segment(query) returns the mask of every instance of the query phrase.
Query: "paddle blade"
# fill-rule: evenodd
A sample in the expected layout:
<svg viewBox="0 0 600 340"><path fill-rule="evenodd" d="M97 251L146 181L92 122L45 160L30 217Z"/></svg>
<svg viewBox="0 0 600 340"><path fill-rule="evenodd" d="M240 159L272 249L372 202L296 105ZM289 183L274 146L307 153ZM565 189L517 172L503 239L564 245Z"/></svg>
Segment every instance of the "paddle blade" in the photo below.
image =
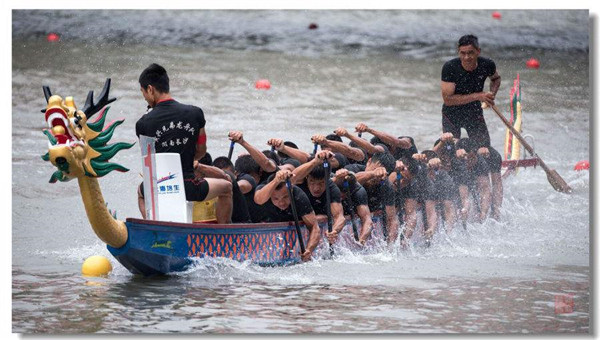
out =
<svg viewBox="0 0 600 340"><path fill-rule="evenodd" d="M565 193L571 193L572 191L571 187L567 184L561 176L554 170L551 170L547 172L547 176L548 180L554 189L557 191Z"/></svg>

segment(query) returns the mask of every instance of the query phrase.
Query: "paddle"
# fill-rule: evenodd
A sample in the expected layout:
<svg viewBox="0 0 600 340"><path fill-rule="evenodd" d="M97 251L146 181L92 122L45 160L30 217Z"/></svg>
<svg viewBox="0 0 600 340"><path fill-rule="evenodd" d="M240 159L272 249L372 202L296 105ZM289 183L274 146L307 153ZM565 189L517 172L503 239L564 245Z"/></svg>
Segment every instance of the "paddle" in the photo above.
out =
<svg viewBox="0 0 600 340"><path fill-rule="evenodd" d="M294 218L296 232L301 251L301 255L305 253L305 248L303 239L300 227L296 209L295 201L293 193L293 188L289 179L289 177L286 181L286 184L287 188L290 198L290 204L292 209L292 213Z"/></svg>
<svg viewBox="0 0 600 340"><path fill-rule="evenodd" d="M232 154L234 149L235 143L236 142L232 141L231 142L228 154L228 159L231 160Z"/></svg>
<svg viewBox="0 0 600 340"><path fill-rule="evenodd" d="M350 212L351 224L353 229L353 233L354 237L358 243L359 239L358 229L356 225L355 220L354 206L351 195L349 183L346 179L343 183L343 188L345 189Z"/></svg>
<svg viewBox="0 0 600 340"><path fill-rule="evenodd" d="M380 205L382 212L382 230L385 242L386 241L388 240L387 219L387 213L382 199ZM381 185L384 185L385 181L385 179L380 182Z"/></svg>
<svg viewBox="0 0 600 340"><path fill-rule="evenodd" d="M402 176L399 170L397 171L396 182L396 196L399 201L398 212L398 216L401 222L403 219L400 215L402 212L400 205L401 203L400 198L401 182ZM400 233L400 241L403 241L405 237L404 234L404 228Z"/></svg>
<svg viewBox="0 0 600 340"><path fill-rule="evenodd" d="M316 157L317 149L318 149L318 145L319 144L315 143L314 144L313 156Z"/></svg>
<svg viewBox="0 0 600 340"><path fill-rule="evenodd" d="M567 193L571 193L573 191L569 186L559 174L554 170L549 169L547 165L543 161L534 151L533 149L525 140L521 135L509 122L498 109L494 104L492 108L498 116L509 129L513 134L521 143L530 154L537 158L541 166L546 173L548 180L552 186L556 191Z"/></svg>
<svg viewBox="0 0 600 340"><path fill-rule="evenodd" d="M332 219L331 208L330 204L331 204L329 184L330 174L330 166L329 162L325 159L323 162L323 166L325 169L325 182L326 204L327 220L328 228L328 232L331 233L332 231ZM329 245L330 255L334 254L333 246L330 242Z"/></svg>

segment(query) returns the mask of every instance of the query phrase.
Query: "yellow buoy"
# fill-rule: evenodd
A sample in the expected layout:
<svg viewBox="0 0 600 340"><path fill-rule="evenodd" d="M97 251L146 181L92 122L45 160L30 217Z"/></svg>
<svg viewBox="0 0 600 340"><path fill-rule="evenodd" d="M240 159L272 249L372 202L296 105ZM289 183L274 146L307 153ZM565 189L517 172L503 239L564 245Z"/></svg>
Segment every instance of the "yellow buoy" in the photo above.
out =
<svg viewBox="0 0 600 340"><path fill-rule="evenodd" d="M107 258L103 256L95 255L96 256L91 256L85 260L82 266L82 275L87 276L91 276L95 277L100 276L107 276L112 270L112 266L110 262Z"/></svg>

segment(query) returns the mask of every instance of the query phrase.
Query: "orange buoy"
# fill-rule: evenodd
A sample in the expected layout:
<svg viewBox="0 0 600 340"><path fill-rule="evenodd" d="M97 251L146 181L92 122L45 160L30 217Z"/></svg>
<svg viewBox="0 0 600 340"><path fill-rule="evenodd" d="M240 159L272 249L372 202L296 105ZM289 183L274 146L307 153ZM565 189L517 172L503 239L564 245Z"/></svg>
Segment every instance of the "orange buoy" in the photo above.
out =
<svg viewBox="0 0 600 340"><path fill-rule="evenodd" d="M265 79L260 79L256 81L255 86L256 89L270 89L271 85L269 80Z"/></svg>
<svg viewBox="0 0 600 340"><path fill-rule="evenodd" d="M314 30L312 29L317 29L318 27L319 26L315 23L310 23L308 27L309 29Z"/></svg>
<svg viewBox="0 0 600 340"><path fill-rule="evenodd" d="M585 160L584 160L577 162L574 168L574 170L578 171L585 170L589 170L590 166L589 161Z"/></svg>
<svg viewBox="0 0 600 340"><path fill-rule="evenodd" d="M533 68L538 69L540 66L540 64L538 60L534 58L530 58L526 63L526 66L529 68Z"/></svg>
<svg viewBox="0 0 600 340"><path fill-rule="evenodd" d="M499 19L497 20L501 19L502 15L498 12L496 11L492 13L492 17L495 19Z"/></svg>
<svg viewBox="0 0 600 340"><path fill-rule="evenodd" d="M60 40L60 38L58 34L54 33L49 33L47 36L47 41L50 42L56 42Z"/></svg>

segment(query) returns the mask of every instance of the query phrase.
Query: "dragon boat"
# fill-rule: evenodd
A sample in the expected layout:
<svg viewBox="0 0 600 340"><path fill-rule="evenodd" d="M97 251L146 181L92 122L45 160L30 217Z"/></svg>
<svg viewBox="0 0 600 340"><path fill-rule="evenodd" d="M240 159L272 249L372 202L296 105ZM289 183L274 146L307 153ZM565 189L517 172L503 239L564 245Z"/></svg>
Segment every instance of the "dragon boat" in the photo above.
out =
<svg viewBox="0 0 600 340"><path fill-rule="evenodd" d="M93 91L89 92L85 105L79 111L72 96L64 98L52 94L48 86L43 87L47 105L44 111L48 128L43 131L49 141L49 150L41 159L51 162L57 169L50 178L50 183L62 182L77 179L87 216L94 232L107 246L110 253L126 268L132 273L147 276L160 275L188 270L196 258L221 257L241 261L249 261L266 266L295 264L301 261L296 229L293 222L219 225L208 223L183 223L131 218L121 221L107 208L97 178L102 177L114 170L122 172L129 171L124 166L108 161L121 150L130 148L136 143L120 143L108 144L115 130L125 120L118 120L105 126L109 106L116 98L109 98L110 79L107 79L98 102L94 102ZM373 220L373 242L382 238L382 217L374 213ZM358 247L351 239L350 227L345 227L339 242L349 248ZM308 230L301 222L300 227L303 238L308 240ZM318 221L322 234L326 228L326 221ZM97 113L97 119L90 120ZM322 248L323 241L316 252ZM348 226L352 222L347 218Z"/></svg>
<svg viewBox="0 0 600 340"><path fill-rule="evenodd" d="M188 270L197 258L218 257L270 266L287 265L301 262L298 235L294 222L238 224L187 223L145 219L128 218L124 221L120 220L107 208L97 178L102 177L115 170L122 172L129 171L124 166L109 162L119 151L131 148L135 143L120 142L108 145L115 130L125 120L117 120L104 126L110 106L116 98L109 98L110 79L107 79L98 101L94 101L93 91L89 92L84 107L79 110L72 96L64 98L52 94L49 87L43 86L47 107L43 110L48 127L43 132L49 140L48 151L41 159L51 162L57 169L50 178L50 183L62 182L77 179L87 216L94 232L106 245L110 253L131 273L147 276L161 275ZM374 212L372 236L366 245L373 250L384 244L383 217L380 212ZM346 225L336 244L351 250L362 249L354 242L350 218L346 216ZM520 88L517 80L511 94L514 105L512 121L520 126ZM515 159L516 142L512 141L511 156L502 164L511 171L524 164L522 159ZM308 240L308 229L301 222L300 227L302 239ZM328 252L324 240L317 249L316 254ZM318 220L322 234L327 227L326 220ZM526 164L536 165L535 160L525 160ZM89 119L98 114L94 121ZM358 218L355 223L360 227Z"/></svg>

